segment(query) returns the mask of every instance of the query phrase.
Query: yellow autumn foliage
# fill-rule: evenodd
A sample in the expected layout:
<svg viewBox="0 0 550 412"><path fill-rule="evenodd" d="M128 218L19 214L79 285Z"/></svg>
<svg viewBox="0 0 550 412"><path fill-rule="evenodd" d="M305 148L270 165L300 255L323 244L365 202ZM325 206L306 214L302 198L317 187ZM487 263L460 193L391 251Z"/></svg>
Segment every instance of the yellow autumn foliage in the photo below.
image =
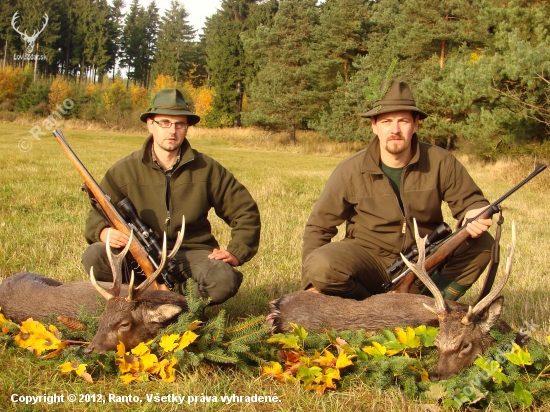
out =
<svg viewBox="0 0 550 412"><path fill-rule="evenodd" d="M57 106L62 104L65 99L74 99L75 95L70 84L67 80L61 76L57 76L52 83L50 87L50 91L48 97L48 106L51 112L55 111Z"/></svg>
<svg viewBox="0 0 550 412"><path fill-rule="evenodd" d="M22 88L25 82L25 76L23 72L20 68L13 69L11 66L8 66L4 69L0 69L0 101L7 99L15 98L20 89Z"/></svg>

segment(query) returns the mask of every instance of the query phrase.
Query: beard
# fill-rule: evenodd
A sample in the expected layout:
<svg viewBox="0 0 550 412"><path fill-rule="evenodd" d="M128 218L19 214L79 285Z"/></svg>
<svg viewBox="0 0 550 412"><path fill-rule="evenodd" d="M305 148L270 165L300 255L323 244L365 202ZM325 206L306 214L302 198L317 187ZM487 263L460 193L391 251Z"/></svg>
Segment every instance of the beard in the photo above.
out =
<svg viewBox="0 0 550 412"><path fill-rule="evenodd" d="M402 153L407 150L407 148L405 144L405 140L403 138L396 136L391 136L390 138L386 140L385 145L385 150L389 153L395 155L401 154ZM396 138L398 139L400 140L396 140Z"/></svg>

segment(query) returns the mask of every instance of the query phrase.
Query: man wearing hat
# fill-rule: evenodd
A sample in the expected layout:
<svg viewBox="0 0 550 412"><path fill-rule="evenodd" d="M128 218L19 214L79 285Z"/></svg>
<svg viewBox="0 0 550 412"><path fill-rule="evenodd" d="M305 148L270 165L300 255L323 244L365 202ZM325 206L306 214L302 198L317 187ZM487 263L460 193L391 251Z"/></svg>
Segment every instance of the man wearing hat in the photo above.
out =
<svg viewBox="0 0 550 412"><path fill-rule="evenodd" d="M429 116L416 107L412 93L405 82L391 81L383 98L375 102L373 109L360 116L371 119L372 130L376 136L365 149L340 163L329 179L306 224L303 240L303 289L360 300L384 291L382 285L390 281L385 269L404 253L408 252L415 243L413 219L417 221L421 237L430 234L443 220L441 206L445 201L459 224L481 212L489 203L465 169L452 154L445 150L419 141L416 134L420 120ZM471 235L432 276L445 299L456 300L475 282L489 262L492 238L487 231L493 221L489 218L469 223L466 230ZM346 222L345 238L337 242L330 242L337 233L337 226ZM421 284L415 284L410 292L419 293Z"/></svg>
<svg viewBox="0 0 550 412"><path fill-rule="evenodd" d="M167 283L175 284L174 290L184 294L186 279L194 279L196 295L211 299L214 304L222 303L236 294L242 281L242 275L235 267L244 264L257 253L260 236L260 218L257 205L248 191L230 172L213 159L191 148L186 136L188 127L199 123L200 117L190 112L181 92L172 88L160 90L154 98L153 106L140 116L141 121L145 122L150 133L141 150L132 153L114 164L106 173L100 185L115 205L126 197L133 203L138 215L153 231L157 239L162 239L165 231L168 242L168 251L173 244L182 225L182 217L185 216L185 236L181 247L175 258L176 268L170 271ZM112 273L106 256L105 245L109 224L98 211L92 208L86 221L85 236L90 245L81 258L87 273L93 265L96 280L112 281ZM212 234L208 214L213 207L218 216L231 226L231 238L226 249L222 249ZM128 243L128 236L111 228L110 243L111 248L122 248Z"/></svg>

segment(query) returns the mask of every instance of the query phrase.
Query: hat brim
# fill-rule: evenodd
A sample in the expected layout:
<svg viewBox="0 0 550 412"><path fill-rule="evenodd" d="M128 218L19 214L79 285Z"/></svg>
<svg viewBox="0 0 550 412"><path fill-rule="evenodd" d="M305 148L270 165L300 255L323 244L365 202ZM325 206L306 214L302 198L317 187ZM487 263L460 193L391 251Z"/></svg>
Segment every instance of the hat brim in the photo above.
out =
<svg viewBox="0 0 550 412"><path fill-rule="evenodd" d="M414 106L408 106L404 105L400 106L390 105L381 105L383 106L378 106L369 111L365 113L359 115L364 118L368 118L387 113L399 111L409 111L413 112L418 113L421 120L429 116L428 114L420 110Z"/></svg>
<svg viewBox="0 0 550 412"><path fill-rule="evenodd" d="M147 122L147 118L148 118L154 115L164 114L165 115L171 115L176 116L183 115L187 116L188 125L191 126L196 124L200 121L200 117L186 110L174 109L158 109L146 112L145 112L140 115L140 120L143 122Z"/></svg>

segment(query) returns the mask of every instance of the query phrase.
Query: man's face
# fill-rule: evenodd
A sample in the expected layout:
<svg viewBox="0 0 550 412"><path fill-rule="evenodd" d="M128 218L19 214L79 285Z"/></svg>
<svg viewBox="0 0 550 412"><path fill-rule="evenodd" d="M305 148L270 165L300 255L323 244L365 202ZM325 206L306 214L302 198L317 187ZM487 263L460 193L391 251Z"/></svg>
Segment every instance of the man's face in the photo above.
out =
<svg viewBox="0 0 550 412"><path fill-rule="evenodd" d="M373 131L379 138L381 151L385 151L388 154L397 156L402 154L407 153L411 150L411 143L413 134L418 130L418 117L414 117L410 111L397 111L378 115L376 121L371 117L371 123Z"/></svg>
<svg viewBox="0 0 550 412"><path fill-rule="evenodd" d="M155 116L147 119L147 124L149 132L152 134L155 146L155 151L163 150L169 152L171 152L179 149L185 139L187 132L187 116L183 115L155 115ZM176 124L185 125L181 128L176 128ZM163 127L160 125L166 125L170 123L170 127Z"/></svg>

